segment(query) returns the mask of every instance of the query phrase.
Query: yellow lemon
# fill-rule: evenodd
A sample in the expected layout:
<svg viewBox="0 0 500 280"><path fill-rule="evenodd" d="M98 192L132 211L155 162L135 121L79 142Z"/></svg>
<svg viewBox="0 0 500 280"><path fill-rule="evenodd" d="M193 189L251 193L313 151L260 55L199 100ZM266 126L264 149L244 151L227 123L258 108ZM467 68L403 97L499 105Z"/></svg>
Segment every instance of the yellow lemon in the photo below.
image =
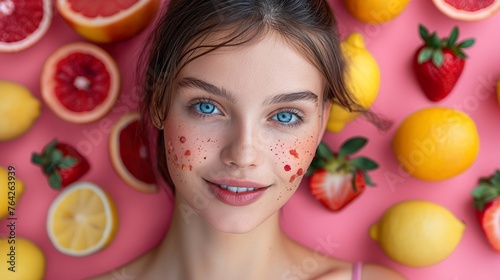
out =
<svg viewBox="0 0 500 280"><path fill-rule="evenodd" d="M29 130L40 114L41 108L41 104L39 100L33 96L29 89L17 83L8 81L0 81L0 141L6 141L14 139L20 136Z"/></svg>
<svg viewBox="0 0 500 280"><path fill-rule="evenodd" d="M447 258L455 249L459 243L465 230L465 224L454 216L449 210L442 206L432 202L421 200L407 200L396 204L390 207L385 211L380 219L370 227L369 232L371 238L380 245L381 248L388 257L401 264L414 267L423 267L435 264Z"/></svg>
<svg viewBox="0 0 500 280"><path fill-rule="evenodd" d="M15 214L15 209L17 208L19 200L24 191L24 184L17 176L15 167L9 167L6 169L0 166L0 220L3 219L9 215L14 216Z"/></svg>
<svg viewBox="0 0 500 280"><path fill-rule="evenodd" d="M341 51L345 58L347 63L345 76L347 89L348 89L357 103L366 109L370 107L377 97L380 85L380 71L376 60L365 47L364 40L361 34L357 32L353 32L341 42ZM333 103L330 113L327 128L330 132L336 133L341 131L345 125L359 116L359 112L351 112Z"/></svg>
<svg viewBox="0 0 500 280"><path fill-rule="evenodd" d="M342 0L343 3L350 14L357 19L365 23L372 24L379 24L387 22L393 19L403 12L411 0Z"/></svg>
<svg viewBox="0 0 500 280"><path fill-rule="evenodd" d="M17 280L40 280L44 279L46 266L45 256L41 249L33 242L28 239L20 237L10 238L6 237L4 238L0 238L0 279Z"/></svg>
<svg viewBox="0 0 500 280"><path fill-rule="evenodd" d="M457 175L469 168L474 162L479 152L479 138L474 121L466 114L458 110L442 107L428 107L417 111L405 118L396 130L391 143L392 149L396 159L406 172L416 178L428 181L441 181Z"/></svg>
<svg viewBox="0 0 500 280"><path fill-rule="evenodd" d="M52 203L49 209L47 220L47 230L50 240L57 250L65 254L73 256L84 256L92 254L106 247L114 238L118 225L118 217L114 203L106 192L96 185L90 182L78 182L69 186L60 193Z"/></svg>

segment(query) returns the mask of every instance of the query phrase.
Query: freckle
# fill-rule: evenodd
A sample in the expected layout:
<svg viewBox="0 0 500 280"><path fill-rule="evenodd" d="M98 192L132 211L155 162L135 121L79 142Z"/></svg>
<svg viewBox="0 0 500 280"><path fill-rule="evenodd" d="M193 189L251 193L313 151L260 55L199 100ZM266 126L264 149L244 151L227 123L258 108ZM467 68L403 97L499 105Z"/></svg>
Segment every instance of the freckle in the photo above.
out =
<svg viewBox="0 0 500 280"><path fill-rule="evenodd" d="M302 176L303 174L303 169L301 168L299 168L297 172L298 177L299 176Z"/></svg>
<svg viewBox="0 0 500 280"><path fill-rule="evenodd" d="M295 158L299 158L299 156L296 150L294 149L289 151L291 155L295 157Z"/></svg>
<svg viewBox="0 0 500 280"><path fill-rule="evenodd" d="M206 160L206 157L203 158Z"/></svg>
<svg viewBox="0 0 500 280"><path fill-rule="evenodd" d="M291 169L290 165L285 165L284 168L285 171L290 171Z"/></svg>
<svg viewBox="0 0 500 280"><path fill-rule="evenodd" d="M186 142L186 138L183 136L180 137L180 142L183 143L185 143Z"/></svg>
<svg viewBox="0 0 500 280"><path fill-rule="evenodd" d="M293 175L290 177L290 181L289 182L291 183L295 180L296 176L297 175Z"/></svg>
<svg viewBox="0 0 500 280"><path fill-rule="evenodd" d="M193 169L192 165L189 165L189 171L192 171L192 167Z"/></svg>
<svg viewBox="0 0 500 280"><path fill-rule="evenodd" d="M186 156L190 156L191 154L190 150L186 150L184 154Z"/></svg>

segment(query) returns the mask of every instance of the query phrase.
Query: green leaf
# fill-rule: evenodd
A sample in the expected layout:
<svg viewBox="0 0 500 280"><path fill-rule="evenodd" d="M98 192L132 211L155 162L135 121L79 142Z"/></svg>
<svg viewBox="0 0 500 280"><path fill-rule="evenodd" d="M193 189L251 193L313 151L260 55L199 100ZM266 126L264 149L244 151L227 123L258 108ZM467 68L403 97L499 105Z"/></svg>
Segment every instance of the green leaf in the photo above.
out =
<svg viewBox="0 0 500 280"><path fill-rule="evenodd" d="M417 60L418 64L421 64L429 60L432 56L434 50L432 48L428 47L424 47L419 53Z"/></svg>
<svg viewBox="0 0 500 280"><path fill-rule="evenodd" d="M433 48L439 48L443 47L441 45L441 41L439 37L438 37L436 33L433 33L430 39L430 46Z"/></svg>
<svg viewBox="0 0 500 280"><path fill-rule="evenodd" d="M497 170L491 178L491 180L490 180L493 185L497 187L500 187L500 172Z"/></svg>
<svg viewBox="0 0 500 280"><path fill-rule="evenodd" d="M60 189L62 186L62 179L59 173L58 172L54 172L50 174L48 178L49 184L53 189Z"/></svg>
<svg viewBox="0 0 500 280"><path fill-rule="evenodd" d="M50 160L53 162L58 162L62 160L63 158L63 153L59 150L55 149L50 155Z"/></svg>
<svg viewBox="0 0 500 280"><path fill-rule="evenodd" d="M334 158L334 154L333 153L327 144L322 141L321 141L317 148L316 152L316 156L325 160L329 160Z"/></svg>
<svg viewBox="0 0 500 280"><path fill-rule="evenodd" d="M484 192L490 187L487 183L484 183L480 184L471 191L471 195L475 198L477 199L481 199L481 196L482 198Z"/></svg>
<svg viewBox="0 0 500 280"><path fill-rule="evenodd" d="M46 156L51 155L54 150L55 150L57 143L58 142L56 138L55 138L44 147L42 152L42 156Z"/></svg>
<svg viewBox="0 0 500 280"><path fill-rule="evenodd" d="M440 67L443 65L444 59L444 55L442 50L440 49L436 49L438 50L435 50L432 57L432 61L435 66Z"/></svg>
<svg viewBox="0 0 500 280"><path fill-rule="evenodd" d="M376 162L366 157L358 157L350 160L349 163L355 166L359 169L366 170L373 170L378 168L380 166Z"/></svg>
<svg viewBox="0 0 500 280"><path fill-rule="evenodd" d="M67 156L60 160L57 165L60 169L64 169L69 168L73 166L77 163L78 160L76 158Z"/></svg>
<svg viewBox="0 0 500 280"><path fill-rule="evenodd" d="M362 172L363 177L365 181L366 185L371 186L375 186L374 182L372 180L369 175L365 172Z"/></svg>
<svg viewBox="0 0 500 280"><path fill-rule="evenodd" d="M459 31L457 26L455 26L452 30L449 37L447 41L447 47L451 48L456 42L458 38L459 34Z"/></svg>
<svg viewBox="0 0 500 280"><path fill-rule="evenodd" d="M339 157L344 157L348 155L350 155L358 151L363 147L365 146L368 141L366 138L362 137L353 137L344 142L341 146L339 152Z"/></svg>
<svg viewBox="0 0 500 280"><path fill-rule="evenodd" d="M459 48L466 48L470 47L475 43L475 39L468 39L463 41L456 46Z"/></svg>
<svg viewBox="0 0 500 280"><path fill-rule="evenodd" d="M40 154L34 153L32 155L31 162L32 162L38 165L43 165L43 159Z"/></svg>
<svg viewBox="0 0 500 280"><path fill-rule="evenodd" d="M429 37L429 33L427 29L424 25L420 24L419 25L419 33L421 38L426 42Z"/></svg>

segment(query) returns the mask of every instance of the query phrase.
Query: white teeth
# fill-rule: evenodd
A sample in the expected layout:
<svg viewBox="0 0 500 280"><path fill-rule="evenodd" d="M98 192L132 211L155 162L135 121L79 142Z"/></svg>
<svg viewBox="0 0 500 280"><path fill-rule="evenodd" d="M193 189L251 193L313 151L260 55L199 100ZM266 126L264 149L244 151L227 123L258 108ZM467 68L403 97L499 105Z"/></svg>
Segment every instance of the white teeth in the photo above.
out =
<svg viewBox="0 0 500 280"><path fill-rule="evenodd" d="M237 193L239 193L253 191L257 188L248 188L242 187L244 188L230 186L224 185L220 185L221 188L226 189L232 192Z"/></svg>

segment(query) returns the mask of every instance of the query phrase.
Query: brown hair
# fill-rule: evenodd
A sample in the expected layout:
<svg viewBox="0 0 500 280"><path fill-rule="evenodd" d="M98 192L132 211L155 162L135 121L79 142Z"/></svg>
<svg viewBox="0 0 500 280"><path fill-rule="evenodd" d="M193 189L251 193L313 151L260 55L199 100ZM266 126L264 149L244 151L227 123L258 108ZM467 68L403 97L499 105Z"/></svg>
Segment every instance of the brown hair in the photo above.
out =
<svg viewBox="0 0 500 280"><path fill-rule="evenodd" d="M142 116L147 126L161 128L167 115L174 90L176 77L184 65L195 59L219 48L244 44L255 39L269 31L278 32L293 46L307 57L323 75L325 80L324 99L348 109L365 111L355 103L347 91L344 80L344 63L339 45L340 41L334 16L326 0L171 0L169 5L165 7L149 37L139 65L143 67L141 79L143 84ZM173 187L167 168L163 132L159 128L156 132L156 163L161 173L169 184ZM224 34L222 40L210 45L204 40L215 34Z"/></svg>

